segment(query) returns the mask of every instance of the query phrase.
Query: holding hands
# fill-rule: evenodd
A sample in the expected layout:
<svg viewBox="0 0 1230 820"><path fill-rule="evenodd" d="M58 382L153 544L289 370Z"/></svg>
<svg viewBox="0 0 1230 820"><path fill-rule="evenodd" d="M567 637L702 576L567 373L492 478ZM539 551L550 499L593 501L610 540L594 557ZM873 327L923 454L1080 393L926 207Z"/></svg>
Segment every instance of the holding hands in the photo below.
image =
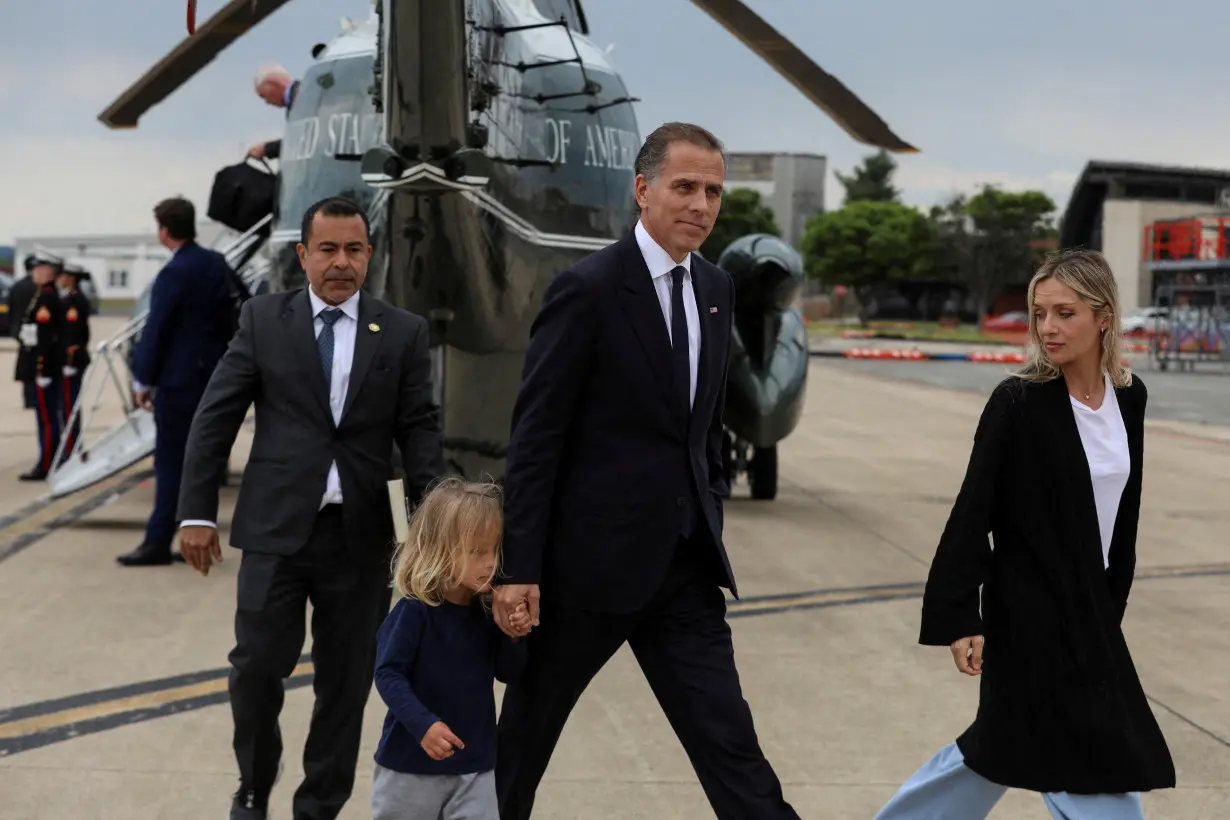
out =
<svg viewBox="0 0 1230 820"><path fill-rule="evenodd" d="M533 627L539 624L539 589L537 585L507 585L495 588L492 598L493 612L496 623L503 632L513 638L525 637Z"/></svg>

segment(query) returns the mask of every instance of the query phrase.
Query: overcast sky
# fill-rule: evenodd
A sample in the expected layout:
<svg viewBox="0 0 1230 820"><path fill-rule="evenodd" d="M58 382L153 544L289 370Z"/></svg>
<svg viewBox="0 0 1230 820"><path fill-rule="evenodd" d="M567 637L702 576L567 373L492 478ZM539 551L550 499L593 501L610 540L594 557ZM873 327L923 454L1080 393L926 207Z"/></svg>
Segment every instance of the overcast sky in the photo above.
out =
<svg viewBox="0 0 1230 820"><path fill-rule="evenodd" d="M1142 0L1034 0L1023 2L876 0L747 0L752 7L872 106L920 155L901 157L898 181L908 202L925 206L984 181L1044 189L1062 206L1081 167L1091 158L1230 168L1230 105L1224 93L1230 8L1223 0L1189 0L1171 8ZM109 132L95 119L100 111L184 36L184 3L179 0L40 0L5 4L3 44L0 48L0 243L18 236L149 230L153 202L179 192L203 208L215 171L240 159L249 143L278 135L284 119L252 94L251 74L265 60L278 60L295 73L307 66L311 44L333 37L343 16L366 17L370 0L295 0L237 43L131 131ZM688 0L584 0L594 38L602 46L615 44L611 57L634 95L641 134L667 119L706 123L734 150L810 151L825 154L834 169L846 171L868 152ZM828 207L840 206L841 190L830 172ZM199 0L202 21L223 5L223 0Z"/></svg>

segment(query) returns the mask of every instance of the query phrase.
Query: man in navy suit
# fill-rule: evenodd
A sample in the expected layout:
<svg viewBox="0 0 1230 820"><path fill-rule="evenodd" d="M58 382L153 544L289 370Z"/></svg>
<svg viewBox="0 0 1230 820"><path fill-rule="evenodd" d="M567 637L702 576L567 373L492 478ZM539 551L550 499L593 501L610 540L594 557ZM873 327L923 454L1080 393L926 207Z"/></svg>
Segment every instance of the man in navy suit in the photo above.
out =
<svg viewBox="0 0 1230 820"><path fill-rule="evenodd" d="M197 244L195 208L187 199L171 198L159 203L154 210L160 242L174 254L154 280L147 318L135 353L133 368L134 388L138 404L154 414L156 433L154 460L156 493L154 509L148 521L144 542L134 550L116 558L124 566L165 565L181 558L170 551L176 528L176 514L185 450L192 420L205 389L235 330L235 292L231 268L220 253Z"/></svg>
<svg viewBox="0 0 1230 820"><path fill-rule="evenodd" d="M544 294L543 307L532 328L507 456L503 583L493 596L496 621L510 635L509 615L520 601L528 600L535 627L528 639L529 664L522 679L506 688L499 724L497 787L502 820L528 820L536 791L567 718L591 679L626 640L687 754L716 815L723 820L798 820L760 746L735 666L722 586L738 594L722 538L724 481L722 422L734 297L731 277L694 253L708 237L719 210L725 180L721 142L700 126L670 122L648 136L636 160L636 198L642 212L634 232L559 274Z"/></svg>

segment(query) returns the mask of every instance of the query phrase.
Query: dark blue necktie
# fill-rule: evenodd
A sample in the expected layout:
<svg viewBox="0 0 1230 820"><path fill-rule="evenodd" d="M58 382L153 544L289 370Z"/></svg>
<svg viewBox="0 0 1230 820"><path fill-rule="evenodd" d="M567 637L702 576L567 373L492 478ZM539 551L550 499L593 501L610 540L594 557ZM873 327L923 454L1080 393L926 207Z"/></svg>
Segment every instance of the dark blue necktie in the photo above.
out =
<svg viewBox="0 0 1230 820"><path fill-rule="evenodd" d="M686 271L682 266L676 266L672 271L672 315L671 326L673 371L683 417L688 418L690 414L690 392L691 382L688 326L684 309L683 292L683 282Z"/></svg>
<svg viewBox="0 0 1230 820"><path fill-rule="evenodd" d="M672 359L674 377L683 420L690 419L690 390L691 382L688 327L684 307L683 282L686 271L682 266L676 266L672 271L672 317L671 321ZM691 501L692 494L690 491L685 497L685 508L680 535L686 540L690 540L696 528L695 506Z"/></svg>
<svg viewBox="0 0 1230 820"><path fill-rule="evenodd" d="M325 382L327 387L331 386L332 365L334 349L334 333L333 326L343 314L341 310L334 308L326 308L318 315L324 324L317 338L317 344L324 372Z"/></svg>

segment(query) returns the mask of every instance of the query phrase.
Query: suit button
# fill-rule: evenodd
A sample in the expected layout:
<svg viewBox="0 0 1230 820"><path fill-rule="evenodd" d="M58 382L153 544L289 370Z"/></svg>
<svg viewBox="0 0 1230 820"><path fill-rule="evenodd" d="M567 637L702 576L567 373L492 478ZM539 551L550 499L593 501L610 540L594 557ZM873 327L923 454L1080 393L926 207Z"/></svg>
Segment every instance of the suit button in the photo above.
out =
<svg viewBox="0 0 1230 820"><path fill-rule="evenodd" d="M686 499L683 497L678 497L676 502L678 507L682 508L686 506Z"/></svg>

